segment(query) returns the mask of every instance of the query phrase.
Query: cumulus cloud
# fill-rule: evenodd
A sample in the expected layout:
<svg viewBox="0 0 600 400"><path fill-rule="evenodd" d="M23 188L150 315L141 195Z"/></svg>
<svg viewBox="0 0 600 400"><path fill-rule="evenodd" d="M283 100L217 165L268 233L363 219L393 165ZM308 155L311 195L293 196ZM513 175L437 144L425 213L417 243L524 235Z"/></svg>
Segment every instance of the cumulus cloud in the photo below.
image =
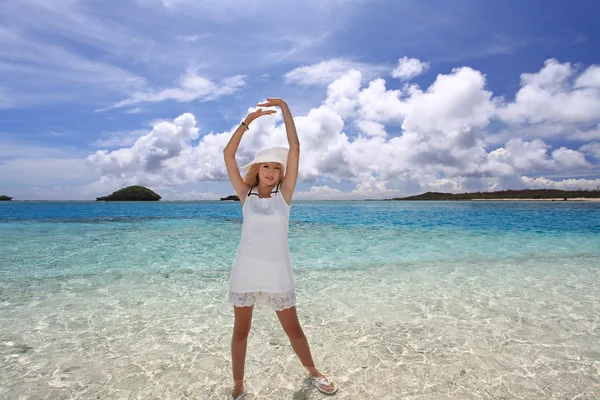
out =
<svg viewBox="0 0 600 400"><path fill-rule="evenodd" d="M542 177L536 178L532 178L525 176L521 177L522 181L527 188L534 189L546 189L569 190L597 190L600 186L600 179L594 179L590 180L582 179L566 179L558 181L553 180Z"/></svg>
<svg viewBox="0 0 600 400"><path fill-rule="evenodd" d="M168 165L172 164L174 159L180 156L189 149L189 141L198 138L198 128L195 127L196 121L193 115L186 113L175 119L173 123L163 122L155 125L151 132L142 136L129 148L122 148L111 152L100 150L86 158L89 165L105 176L125 177L130 176L135 176L141 173L145 173L149 175L163 175L167 170Z"/></svg>
<svg viewBox="0 0 600 400"><path fill-rule="evenodd" d="M402 93L400 90L387 90L385 79L379 78L370 82L368 87L359 92L357 98L358 111L362 118L385 123L393 120L397 120L405 116L407 112L406 104L400 100Z"/></svg>
<svg viewBox="0 0 600 400"><path fill-rule="evenodd" d="M546 60L544 67L538 73L525 73L521 75L521 87L515 97L515 101L507 104L499 109L499 116L510 123L531 123L554 122L577 123L594 123L600 119L600 88L599 67L594 65L589 67L572 83L572 79L575 71L570 63L560 63L554 59Z"/></svg>
<svg viewBox="0 0 600 400"><path fill-rule="evenodd" d="M345 122L354 120L357 127L365 136L349 141L346 147L346 157L354 168L354 176L364 179L364 175L373 174L395 186L413 187L415 181L421 181L434 182L436 174L455 176L459 174L488 175L490 171L484 170L490 165L481 166L486 156L483 140L483 129L488 123L494 112L494 106L491 100L491 93L485 90L485 79L482 74L469 68L460 68L447 75L440 75L426 91L415 85L408 86L402 90L387 90L385 80L379 78L372 81L363 89L360 83L360 73L352 70L328 86L328 95L323 104L343 117ZM402 136L386 139L387 133L385 127L388 123L402 126Z"/></svg>
<svg viewBox="0 0 600 400"><path fill-rule="evenodd" d="M360 72L352 70L328 86L328 95L324 104L345 117L354 117L358 115L363 119L383 123L398 121L403 123L402 128L406 131L430 132L439 131L450 131L469 126L485 127L496 110L491 98L493 94L485 89L485 77L480 72L467 67L454 69L449 75L439 75L432 85L425 91L414 85L407 87L403 90L388 90L384 79L378 78L370 82L367 88L361 89L361 77Z"/></svg>
<svg viewBox="0 0 600 400"><path fill-rule="evenodd" d="M589 88L600 88L600 66L592 65L583 73L579 76L575 82L574 87L578 89Z"/></svg>
<svg viewBox="0 0 600 400"><path fill-rule="evenodd" d="M496 149L489 154L488 159L494 161L503 162L508 164L516 170L526 173L530 171L571 170L590 166L582 152L564 147L560 147L549 154L547 150L551 147L539 139L528 142L519 139L510 139L503 148Z"/></svg>
<svg viewBox="0 0 600 400"><path fill-rule="evenodd" d="M417 89L406 103L409 109L403 127L406 130L430 131L434 130L441 131L451 131L468 126L475 127L486 127L496 109L491 101L492 93L485 89L485 76L480 72L468 67L453 69L451 74L438 76L434 83L424 93Z"/></svg>
<svg viewBox="0 0 600 400"><path fill-rule="evenodd" d="M327 90L327 98L323 104L343 117L350 117L355 113L358 102L358 96L360 92L362 74L357 70L351 70L330 84Z"/></svg>
<svg viewBox="0 0 600 400"><path fill-rule="evenodd" d="M380 123L372 121L366 120L358 120L357 125L361 132L362 132L368 136L379 137L383 137L387 136L384 125Z"/></svg>
<svg viewBox="0 0 600 400"><path fill-rule="evenodd" d="M486 88L486 77L481 72L468 67L461 67L439 75L429 87L422 88L414 84L398 89L387 89L385 80L377 78L363 85L361 72L352 68L327 86L327 96L320 105L304 115L296 115L295 120L301 143L300 182L313 185L311 190L297 192L298 198L330 198L334 199L399 197L425 191L441 191L456 192L532 187L546 180L523 178L532 175L566 173L578 175L593 171L594 165L590 161L598 156L598 145L591 143L574 149L564 145L557 146L532 134L531 138L509 137L498 146L491 148L488 140L490 123L507 121L504 114L510 106L517 107L519 101L509 104L497 98ZM184 114L172 121L158 121L151 131L143 135L131 146L113 151L101 150L88 157L87 162L99 171L103 178L94 184L99 187L112 180L127 182L148 182L158 185L188 184L206 181L227 181L227 176L221 152L234 130L199 136L195 118L190 114ZM277 114L256 120L242 142L237 156L240 166L251 159L260 147L287 145L285 130L281 115ZM525 86L532 85L556 92L577 90L566 78L573 80L571 66L550 61L539 72L522 77ZM343 181L355 185L351 191L343 192L329 184L317 184L324 180L334 183ZM510 128L519 133L532 126L531 122L515 121L510 122ZM588 132L590 124L573 125L573 119L560 120L555 116L559 123ZM588 187L588 181L574 180L560 183L563 187ZM591 77L583 79L586 88L591 88Z"/></svg>
<svg viewBox="0 0 600 400"><path fill-rule="evenodd" d="M185 113L171 121L156 121L152 129L143 134L130 146L111 151L103 149L97 151L86 158L87 165L101 175L100 179L86 187L87 193L101 193L111 188L126 185L140 184L157 187L213 181L222 181L228 179L223 159L222 151L231 137L232 131L204 134L196 144L193 143L200 138L196 118L191 113ZM249 138L244 141L245 146L237 153L241 165L253 158L259 148L286 144L283 127L276 127L274 123L281 116L268 116L256 121L248 134Z"/></svg>
<svg viewBox="0 0 600 400"><path fill-rule="evenodd" d="M510 165L515 169L519 171L544 170L548 170L553 169L553 164L547 153L548 146L542 140L538 139L528 142L518 139L511 139L503 147L490 152L488 159L494 161L503 162Z"/></svg>
<svg viewBox="0 0 600 400"><path fill-rule="evenodd" d="M593 128L586 130L582 130L576 129L565 138L575 141L581 141L600 140L600 124Z"/></svg>
<svg viewBox="0 0 600 400"><path fill-rule="evenodd" d="M583 168L589 166L589 163L585 159L584 154L578 151L566 148L567 147L561 147L558 149L554 150L551 154L553 160L556 161L557 168L560 168L568 170L572 169Z"/></svg>
<svg viewBox="0 0 600 400"><path fill-rule="evenodd" d="M595 158L600 161L600 142L592 142L585 145L581 146L578 150L583 153Z"/></svg>
<svg viewBox="0 0 600 400"><path fill-rule="evenodd" d="M409 58L405 56L399 59L397 67L391 72L392 77L397 78L404 81L409 80L416 77L420 75L428 69L430 65L428 62L423 62L416 58Z"/></svg>
<svg viewBox="0 0 600 400"><path fill-rule="evenodd" d="M403 196L403 192L399 190L391 190L386 188L385 182L366 182L363 184L358 184L352 191L343 191L326 185L320 186L313 186L307 191L299 191L293 195L295 199L302 200L354 200L377 199L398 197Z"/></svg>

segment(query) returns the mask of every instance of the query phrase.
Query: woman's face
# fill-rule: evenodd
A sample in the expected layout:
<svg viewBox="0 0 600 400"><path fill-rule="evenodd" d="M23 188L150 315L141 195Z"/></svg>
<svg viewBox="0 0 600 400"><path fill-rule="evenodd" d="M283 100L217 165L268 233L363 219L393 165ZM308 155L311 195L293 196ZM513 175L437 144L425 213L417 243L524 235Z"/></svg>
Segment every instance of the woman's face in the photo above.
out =
<svg viewBox="0 0 600 400"><path fill-rule="evenodd" d="M259 168L259 181L269 186L275 185L279 181L281 174L281 169L279 164L274 162L269 162L267 163L262 163Z"/></svg>

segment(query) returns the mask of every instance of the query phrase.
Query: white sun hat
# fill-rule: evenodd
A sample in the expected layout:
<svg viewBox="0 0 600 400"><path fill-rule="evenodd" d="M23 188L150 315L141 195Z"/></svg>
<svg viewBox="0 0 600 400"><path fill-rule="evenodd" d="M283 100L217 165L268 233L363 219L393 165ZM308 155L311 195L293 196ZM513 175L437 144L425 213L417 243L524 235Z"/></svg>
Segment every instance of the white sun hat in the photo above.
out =
<svg viewBox="0 0 600 400"><path fill-rule="evenodd" d="M254 164L257 163L276 162L282 164L283 168L281 177L285 175L287 164L287 160L289 149L282 147L273 147L271 148L265 148L258 151L255 157L252 161L241 168L247 170Z"/></svg>

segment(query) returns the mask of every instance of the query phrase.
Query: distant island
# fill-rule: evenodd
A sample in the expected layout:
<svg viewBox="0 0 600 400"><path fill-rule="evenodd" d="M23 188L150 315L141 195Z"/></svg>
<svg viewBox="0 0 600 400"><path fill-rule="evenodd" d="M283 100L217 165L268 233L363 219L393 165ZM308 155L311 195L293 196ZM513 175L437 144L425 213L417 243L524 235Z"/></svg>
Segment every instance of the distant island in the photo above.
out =
<svg viewBox="0 0 600 400"><path fill-rule="evenodd" d="M151 190L147 188L142 186L134 185L118 190L107 196L97 198L96 201L158 201L162 197Z"/></svg>
<svg viewBox="0 0 600 400"><path fill-rule="evenodd" d="M13 198L5 195L0 195L0 201L11 201L12 199Z"/></svg>
<svg viewBox="0 0 600 400"><path fill-rule="evenodd" d="M393 198L389 200L410 201L417 200L434 200L438 201L443 200L544 200L561 201L580 199L596 199L600 200L600 190L588 190L568 191L549 189L528 189L526 190L508 190L488 192L463 193L459 194L435 192L429 192L419 195L400 198Z"/></svg>
<svg viewBox="0 0 600 400"><path fill-rule="evenodd" d="M232 195L222 198L219 199L222 201L232 200L235 201L240 201L239 197L236 195Z"/></svg>

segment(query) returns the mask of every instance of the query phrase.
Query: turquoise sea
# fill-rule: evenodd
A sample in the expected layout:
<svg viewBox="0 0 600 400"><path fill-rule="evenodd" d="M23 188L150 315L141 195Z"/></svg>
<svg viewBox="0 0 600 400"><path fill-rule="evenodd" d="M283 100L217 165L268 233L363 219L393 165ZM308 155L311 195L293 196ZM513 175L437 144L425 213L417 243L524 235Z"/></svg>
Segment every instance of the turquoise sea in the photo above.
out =
<svg viewBox="0 0 600 400"><path fill-rule="evenodd" d="M299 317L318 368L335 379L341 389L336 398L346 399L600 399L600 202L476 202L296 201L291 210L289 239L297 287ZM145 203L65 202L12 202L0 202L0 399L225 399L232 385L230 351L234 312L227 302L227 283L241 232L241 207L237 202L167 202ZM273 311L256 307L249 340L246 364L246 385L250 399L319 399L325 397L312 388Z"/></svg>

